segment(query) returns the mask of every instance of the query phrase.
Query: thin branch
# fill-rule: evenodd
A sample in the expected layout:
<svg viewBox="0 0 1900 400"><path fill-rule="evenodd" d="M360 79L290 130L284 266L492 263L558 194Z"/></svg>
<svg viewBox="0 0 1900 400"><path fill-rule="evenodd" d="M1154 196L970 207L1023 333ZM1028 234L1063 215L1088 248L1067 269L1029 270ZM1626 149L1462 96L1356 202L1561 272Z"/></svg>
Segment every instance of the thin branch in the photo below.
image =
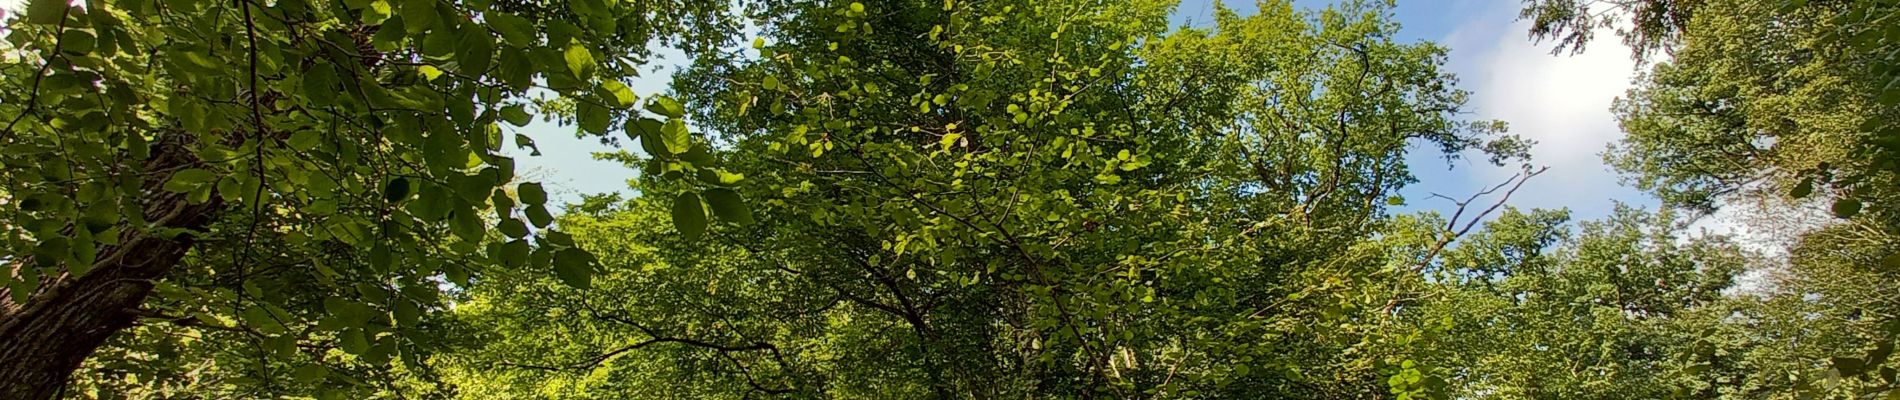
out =
<svg viewBox="0 0 1900 400"><path fill-rule="evenodd" d="M1507 203L1510 198L1524 183L1548 170L1548 166L1532 169L1527 166L1525 171L1514 175L1504 182L1475 194L1463 201L1457 202L1458 208L1444 229L1446 232L1411 269L1415 272L1424 270L1454 241L1466 235L1487 217ZM1463 227L1453 231L1459 224L1461 216L1465 214L1470 205L1480 197L1494 193L1500 190L1505 190L1499 198L1489 206L1463 223ZM1403 298L1394 298L1382 307L1382 313L1389 313L1403 302ZM1446 197L1442 195L1432 194L1437 197ZM1508 190L1504 189L1508 185Z"/></svg>
<svg viewBox="0 0 1900 400"><path fill-rule="evenodd" d="M56 38L49 57L45 60L37 71L24 109L9 122L5 128L0 128L0 142L5 141L8 135L14 132L14 128L26 115L33 114L38 104L41 84L52 64L54 59L59 57L66 35L63 35L73 7L69 6L63 12L54 34Z"/></svg>

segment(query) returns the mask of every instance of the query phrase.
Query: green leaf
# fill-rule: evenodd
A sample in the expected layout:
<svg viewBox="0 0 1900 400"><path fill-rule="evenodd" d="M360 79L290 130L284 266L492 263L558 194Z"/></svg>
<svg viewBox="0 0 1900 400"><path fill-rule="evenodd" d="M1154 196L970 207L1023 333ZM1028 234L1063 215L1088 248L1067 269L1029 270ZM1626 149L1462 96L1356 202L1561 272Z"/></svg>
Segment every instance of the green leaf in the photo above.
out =
<svg viewBox="0 0 1900 400"><path fill-rule="evenodd" d="M362 330L358 329L348 329L339 334L339 347L347 353L352 354L361 355L369 351L370 344Z"/></svg>
<svg viewBox="0 0 1900 400"><path fill-rule="evenodd" d="M503 121L518 127L524 127L531 122L532 117L526 110L524 105L516 104L503 107L500 111L500 116Z"/></svg>
<svg viewBox="0 0 1900 400"><path fill-rule="evenodd" d="M606 91L606 95L602 96L614 102L613 104L620 107L631 107L636 103L637 97L633 91L627 86L621 82L616 80L606 80L602 82L602 88Z"/></svg>
<svg viewBox="0 0 1900 400"><path fill-rule="evenodd" d="M497 225L497 229L509 238L521 238L526 237L529 233L526 223L514 218L502 218Z"/></svg>
<svg viewBox="0 0 1900 400"><path fill-rule="evenodd" d="M697 173L699 179L703 182L714 185L733 185L744 179L744 175L725 171L720 169L712 168L700 168Z"/></svg>
<svg viewBox="0 0 1900 400"><path fill-rule="evenodd" d="M609 127L611 118L607 108L590 102L582 102L576 106L578 114L577 119L583 131L592 134L604 134Z"/></svg>
<svg viewBox="0 0 1900 400"><path fill-rule="evenodd" d="M743 201L741 196L733 190L721 188L708 189L705 193L706 202L711 208L714 215L723 220L745 225L754 222L749 208Z"/></svg>
<svg viewBox="0 0 1900 400"><path fill-rule="evenodd" d="M555 220L544 205L537 204L530 205L524 209L524 214L534 226L544 228L548 226Z"/></svg>
<svg viewBox="0 0 1900 400"><path fill-rule="evenodd" d="M315 131L311 131L305 130L294 133L288 137L286 141L291 149L301 152L307 152L314 148L320 143L321 135Z"/></svg>
<svg viewBox="0 0 1900 400"><path fill-rule="evenodd" d="M532 205L541 205L546 203L547 199L547 194L542 185L534 182L528 182L517 185L517 196L523 204Z"/></svg>
<svg viewBox="0 0 1900 400"><path fill-rule="evenodd" d="M97 38L83 30L69 29L62 33L60 39L60 53L75 54L83 55L93 52L97 43Z"/></svg>
<svg viewBox="0 0 1900 400"><path fill-rule="evenodd" d="M706 215L698 195L688 192L677 195L672 208L672 216L675 227L686 240L696 240L703 235L707 225Z"/></svg>
<svg viewBox="0 0 1900 400"><path fill-rule="evenodd" d="M1832 205L1831 208L1833 215L1839 218L1850 218L1856 215L1860 212L1862 205L1859 200L1850 198L1837 199Z"/></svg>
<svg viewBox="0 0 1900 400"><path fill-rule="evenodd" d="M391 305L391 312L396 322L396 326L409 327L418 325L422 312L419 306L410 301L398 300Z"/></svg>
<svg viewBox="0 0 1900 400"><path fill-rule="evenodd" d="M427 31L435 25L438 15L434 5L436 0L407 0L402 3L401 15L404 26L408 33L413 35Z"/></svg>
<svg viewBox="0 0 1900 400"><path fill-rule="evenodd" d="M483 20L508 43L520 47L527 47L535 44L535 38L534 27L525 19L508 13L497 11L490 11L483 14Z"/></svg>
<svg viewBox="0 0 1900 400"><path fill-rule="evenodd" d="M572 236L565 232L557 230L548 230L542 233L540 238L543 242L559 246L568 247L576 246Z"/></svg>
<svg viewBox="0 0 1900 400"><path fill-rule="evenodd" d="M532 250L526 239L518 239L509 241L501 245L499 251L499 260L503 265L511 267L520 267L528 265L530 254Z"/></svg>
<svg viewBox="0 0 1900 400"><path fill-rule="evenodd" d="M27 22L32 24L53 25L59 24L67 12L70 5L69 0L30 0L25 11L25 18Z"/></svg>
<svg viewBox="0 0 1900 400"><path fill-rule="evenodd" d="M490 76L498 78L514 90L525 90L534 84L535 64L530 58L530 54L526 51L516 48L504 48L497 54L498 67Z"/></svg>
<svg viewBox="0 0 1900 400"><path fill-rule="evenodd" d="M1811 177L1807 177L1802 179L1795 187L1791 189L1789 194L1791 198L1799 199L1804 198L1812 194L1814 187L1814 179Z"/></svg>
<svg viewBox="0 0 1900 400"><path fill-rule="evenodd" d="M174 96L168 104L168 109L169 113L178 119L181 125L188 129L195 130L200 130L204 129L206 114L205 108L183 96Z"/></svg>
<svg viewBox="0 0 1900 400"><path fill-rule="evenodd" d="M594 18L601 11L602 5L594 3L594 0L567 0L569 10L575 15L583 20Z"/></svg>
<svg viewBox="0 0 1900 400"><path fill-rule="evenodd" d="M1894 350L1894 345L1892 341L1884 340L1877 345L1875 349L1869 352L1865 359L1866 365L1873 366L1877 366L1885 363L1887 359L1891 356Z"/></svg>
<svg viewBox="0 0 1900 400"><path fill-rule="evenodd" d="M691 138L684 123L678 119L674 119L667 122L661 130L661 141L667 150L673 154L679 154L683 153L691 147Z"/></svg>
<svg viewBox="0 0 1900 400"><path fill-rule="evenodd" d="M397 177L388 182L384 189L385 200L390 203L397 203L407 199L412 193L411 186L409 180L401 177Z"/></svg>
<svg viewBox="0 0 1900 400"><path fill-rule="evenodd" d="M436 68L431 64L424 64L424 66L416 66L416 71L418 74L422 74L422 80L428 80L428 82L435 82L435 78L443 78L443 68Z"/></svg>
<svg viewBox="0 0 1900 400"><path fill-rule="evenodd" d="M593 72L596 67L596 62L590 50L578 44L573 44L566 49L563 56L569 71L573 73L577 78L584 79L591 77Z"/></svg>
<svg viewBox="0 0 1900 400"><path fill-rule="evenodd" d="M642 118L626 125L627 134L631 138L639 140L643 151L650 156L658 156L672 154L661 138L661 134L664 124L657 120L649 118Z"/></svg>
<svg viewBox="0 0 1900 400"><path fill-rule="evenodd" d="M164 186L165 190L178 193L190 192L213 181L216 177L211 171L195 168L187 168L174 173Z"/></svg>
<svg viewBox="0 0 1900 400"><path fill-rule="evenodd" d="M440 185L425 183L421 185L416 201L410 201L405 208L413 215L425 221L437 221L447 217L451 211L451 205L450 200L453 195Z"/></svg>
<svg viewBox="0 0 1900 400"><path fill-rule="evenodd" d="M390 13L394 12L391 6L384 0L377 0L368 7L363 13L363 21L378 20L382 21L375 34L371 36L371 47L383 51L390 51L400 48L404 39L408 36L408 32L404 27L401 17L389 18Z"/></svg>
<svg viewBox="0 0 1900 400"><path fill-rule="evenodd" d="M686 152L680 154L680 159L702 166L710 165L714 161L714 157L710 151L703 145L694 144L690 146Z"/></svg>
<svg viewBox="0 0 1900 400"><path fill-rule="evenodd" d="M661 95L654 97L647 107L648 111L670 118L681 118L684 114L684 110L683 106L679 101L668 96Z"/></svg>
<svg viewBox="0 0 1900 400"><path fill-rule="evenodd" d="M1865 372L1864 368L1866 365L1861 359L1848 357L1832 357L1831 362L1833 367L1841 376L1846 377L1857 376Z"/></svg>
<svg viewBox="0 0 1900 400"><path fill-rule="evenodd" d="M478 76L485 75L489 70L495 55L495 41L488 33L478 30L468 29L463 31L456 56L457 70L471 76Z"/></svg>
<svg viewBox="0 0 1900 400"><path fill-rule="evenodd" d="M305 71L302 83L303 96L315 105L324 106L334 104L336 93L337 79L335 70L328 62L317 62Z"/></svg>
<svg viewBox="0 0 1900 400"><path fill-rule="evenodd" d="M485 227L477 213L473 212L468 209L455 209L450 217L450 227L451 233L465 241L473 243L481 241L486 231Z"/></svg>
<svg viewBox="0 0 1900 400"><path fill-rule="evenodd" d="M586 289L591 286L591 278L593 274L592 255L576 248L568 248L554 253L553 264L556 275L563 283L575 288Z"/></svg>
<svg viewBox="0 0 1900 400"><path fill-rule="evenodd" d="M368 254L369 265L378 269L386 269L394 264L394 255L386 243L380 242L373 244Z"/></svg>
<svg viewBox="0 0 1900 400"><path fill-rule="evenodd" d="M768 75L763 78L762 83L762 87L767 90L776 90L780 87L780 83L777 77L770 75Z"/></svg>
<svg viewBox="0 0 1900 400"><path fill-rule="evenodd" d="M296 381L302 383L313 383L323 379L328 373L327 368L320 364L311 363L300 366L292 372L292 378Z"/></svg>

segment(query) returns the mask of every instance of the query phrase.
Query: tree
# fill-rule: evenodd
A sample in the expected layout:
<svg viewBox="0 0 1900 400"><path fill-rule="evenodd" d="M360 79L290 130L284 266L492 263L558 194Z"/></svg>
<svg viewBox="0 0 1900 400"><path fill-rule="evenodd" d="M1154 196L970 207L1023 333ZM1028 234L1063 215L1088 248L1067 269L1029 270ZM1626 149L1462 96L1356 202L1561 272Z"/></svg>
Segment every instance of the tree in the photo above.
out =
<svg viewBox="0 0 1900 400"><path fill-rule="evenodd" d="M1620 205L1614 214L1602 220L1580 222L1580 229L1568 229L1569 215L1561 211L1505 212L1426 270L1434 301L1423 302L1400 318L1425 334L1418 344L1420 363L1437 366L1442 378L1454 384L1451 398L1715 398L1709 383L1726 387L1729 381L1717 378L1738 369L1713 359L1725 320L1743 302L1724 294L1753 257L1738 246L1719 236L1681 237L1675 213L1649 213Z"/></svg>
<svg viewBox="0 0 1900 400"><path fill-rule="evenodd" d="M1798 199L1830 188L1841 201L1832 208L1843 217L1855 216L1864 206L1884 207L1895 168L1895 139L1900 133L1893 107L1900 103L1900 69L1890 55L1900 44L1890 32L1900 7L1878 0L1815 1L1647 0L1602 3L1565 0L1527 0L1520 18L1533 20L1532 37L1559 40L1558 50L1581 51L1596 30L1612 26L1642 61L1661 50L1672 57L1652 66L1643 83L1614 107L1630 137L1609 157L1618 169L1636 176L1639 187L1653 191L1671 203L1708 211L1718 197L1748 188L1777 190Z"/></svg>
<svg viewBox="0 0 1900 400"><path fill-rule="evenodd" d="M0 397L27 399L57 397L74 369L110 340L114 357L192 355L238 377L207 387L164 381L132 381L159 397L171 389L259 398L270 392L343 394L361 388L362 374L394 360L413 368L434 345L426 317L441 312L444 282L465 286L491 268L522 268L585 276L592 258L552 228L545 192L536 184L514 185L514 162L497 151L507 143L532 147L531 139L506 133L530 120L532 109L571 117L586 135L606 135L608 124L639 117L638 98L622 83L647 56L646 44L655 40L697 51L717 46L734 27L723 2L660 2L634 7L614 2L313 0L207 2L190 0L96 0L75 7L62 0L32 0L21 14L5 21L8 49L0 74L0 249L0 385ZM105 376L150 379L166 367L106 358L88 368ZM683 115L676 101L657 97L645 100L652 112L674 122ZM197 335L201 341L165 339L170 334ZM298 382L279 380L293 370Z"/></svg>
<svg viewBox="0 0 1900 400"><path fill-rule="evenodd" d="M1268 2L1249 18L1220 9L1214 30L1168 30L1171 1L788 3L764 11L755 51L704 58L678 78L676 89L711 142L670 141L664 129L642 130L641 153L612 155L643 169L639 198L564 222L601 261L603 285L589 293L538 283L477 282L461 315L493 339L469 353L440 357L442 370L493 395L634 396L658 389L689 398L781 394L817 397L1285 397L1330 398L1386 392L1384 359L1346 356L1365 330L1321 328L1354 326L1378 308L1359 304L1361 287L1377 287L1384 254L1361 245L1382 226L1396 189L1413 181L1403 157L1415 139L1455 155L1468 149L1502 162L1521 156L1524 143L1501 133L1501 123L1458 119L1465 96L1439 68L1444 49L1396 42L1386 4L1356 1L1322 12L1298 11L1289 2ZM674 160L648 157L688 146L706 147L722 168L695 177L716 187L680 187ZM669 219L687 238L657 236L650 224ZM527 333L530 327L551 327L560 333ZM711 244L681 241L702 234ZM755 207L734 210L733 198Z"/></svg>
<svg viewBox="0 0 1900 400"><path fill-rule="evenodd" d="M1685 221L1672 212L1650 213L1624 208L1602 221L1583 221L1577 231L1564 227L1569 218L1563 212L1507 212L1434 265L1423 297L1432 297L1402 315L1394 333L1418 335L1411 356L1449 382L1453 398L1676 398L1721 399L1794 398L1856 399L1889 397L1894 388L1892 294L1866 285L1888 279L1893 272L1865 267L1880 251L1832 228L1808 235L1794 248L1792 275L1766 288L1736 284L1744 271L1761 268L1766 260L1725 237L1704 234L1685 236L1679 226Z"/></svg>
<svg viewBox="0 0 1900 400"><path fill-rule="evenodd" d="M1562 210L1517 211L1506 203L1537 167L1460 200L1452 213L1399 213L1413 145L1501 165L1524 162L1528 143L1505 133L1502 121L1470 121L1441 47L1395 41L1390 1L1349 1L1316 11L1273 0L1248 17L1217 6L1212 28L1170 28L1171 0L622 2L604 1L280 0L272 3L125 0L35 1L7 26L0 80L0 202L0 397L9 398L1173 398L1865 398L1895 395L1900 298L1881 288L1899 266L1888 99L1888 2L1863 0L1778 4L1732 0L1525 3L1534 33L1579 49L1599 26L1632 17L1626 36L1650 70L1615 110L1629 135L1606 159L1664 201L1663 212L1622 207L1604 220L1575 222ZM575 126L577 135L624 147L596 155L642 171L632 198L597 194L558 208L539 184L520 182L501 146L534 146L514 129L538 118ZM1776 257L1685 226L1697 216L1739 199L1781 203L1831 199L1834 222L1809 228ZM637 96L626 87L656 41L689 53L671 96ZM741 14L757 34L749 49L730 47ZM1765 285L1738 285L1739 278L1780 264Z"/></svg>
<svg viewBox="0 0 1900 400"><path fill-rule="evenodd" d="M853 341L835 342L816 332L826 330L874 333L889 323L865 319L828 318L822 311L840 307L841 299L814 295L825 290L780 273L770 264L753 262L746 249L724 240L688 241L675 233L670 222L671 199L638 198L625 201L613 199L561 217L559 224L600 259L601 270L588 290L578 290L542 273L493 274L487 284L478 283L457 307L454 324L471 328L450 338L463 345L437 355L431 363L447 383L459 388L463 398L490 399L552 397L577 399L644 398L743 398L797 393L796 389L824 385L826 381L810 381L811 375L823 371L836 380L862 375L888 374L905 366L888 359L889 350ZM864 396L915 397L903 387L882 387Z"/></svg>
<svg viewBox="0 0 1900 400"><path fill-rule="evenodd" d="M1882 137L1869 130L1897 117L1893 108L1876 102L1881 84L1866 66L1870 55L1826 36L1835 30L1831 17L1839 9L1801 8L1789 13L1760 2L1710 1L1702 7L1709 12L1695 21L1673 60L1656 65L1645 83L1615 106L1628 137L1610 157L1615 166L1636 176L1639 187L1653 190L1670 202L1708 210L1720 196L1744 190L1767 190L1801 198L1820 191L1842 200L1837 213L1844 217L1857 215L1864 204L1883 209L1893 173Z"/></svg>
<svg viewBox="0 0 1900 400"><path fill-rule="evenodd" d="M1614 109L1628 135L1606 159L1668 203L1706 212L1727 203L1752 202L1769 205L1768 212L1785 213L1808 201L1820 203L1838 220L1809 226L1787 246L1785 262L1769 271L1773 280L1747 301L1739 301L1709 330L1714 351L1736 368L1723 373L1728 380L1695 393L1739 397L1764 395L1851 398L1896 393L1888 355L1900 330L1891 311L1899 303L1872 284L1892 275L1899 224L1895 218L1896 140L1900 132L1900 72L1892 55L1896 47L1894 18L1900 8L1887 1L1700 1L1625 1L1624 7L1637 7L1635 26L1651 31L1637 34L1648 44L1638 50L1667 48L1674 57L1657 63ZM1642 8L1667 8L1680 17L1666 25L1644 24ZM1525 12L1541 20L1563 13L1530 7ZM1607 21L1622 17L1611 12L1591 17Z"/></svg>
<svg viewBox="0 0 1900 400"><path fill-rule="evenodd" d="M1553 40L1557 43L1552 53L1581 52L1601 29L1609 29L1622 38L1623 43L1632 49L1632 56L1640 61L1649 59L1658 52L1671 53L1685 29L1706 0L1630 0L1608 1L1572 0L1524 0L1518 19L1531 21L1530 35L1538 41Z"/></svg>

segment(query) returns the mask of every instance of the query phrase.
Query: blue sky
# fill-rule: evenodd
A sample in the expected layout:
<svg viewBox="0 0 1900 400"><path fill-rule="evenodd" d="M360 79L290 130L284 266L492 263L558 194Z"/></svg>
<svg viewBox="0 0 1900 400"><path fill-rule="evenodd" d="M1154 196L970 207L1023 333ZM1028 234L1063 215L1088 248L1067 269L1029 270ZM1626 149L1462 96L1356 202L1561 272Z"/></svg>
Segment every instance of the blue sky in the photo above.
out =
<svg viewBox="0 0 1900 400"><path fill-rule="evenodd" d="M1570 208L1579 219L1599 218L1613 211L1615 201L1653 208L1657 203L1653 197L1620 184L1619 176L1603 163L1601 155L1609 144L1621 139L1622 133L1609 109L1613 100L1626 92L1637 69L1628 49L1614 39L1595 41L1586 53L1575 55L1551 55L1549 43L1537 44L1528 39L1528 25L1515 20L1521 2L1517 0L1401 0L1396 12L1405 40L1431 40L1451 49L1447 69L1461 78L1461 87L1474 93L1469 105L1474 118L1503 120L1510 125L1511 132L1539 142L1532 150L1532 163L1551 169L1527 183L1508 203L1523 208ZM1422 180L1405 193L1414 206L1437 210L1449 206L1443 201L1426 201L1430 191L1451 195L1473 193L1508 178L1516 169L1487 166L1480 160L1461 161L1450 170L1440 161L1427 159L1429 151L1414 152L1412 164Z"/></svg>

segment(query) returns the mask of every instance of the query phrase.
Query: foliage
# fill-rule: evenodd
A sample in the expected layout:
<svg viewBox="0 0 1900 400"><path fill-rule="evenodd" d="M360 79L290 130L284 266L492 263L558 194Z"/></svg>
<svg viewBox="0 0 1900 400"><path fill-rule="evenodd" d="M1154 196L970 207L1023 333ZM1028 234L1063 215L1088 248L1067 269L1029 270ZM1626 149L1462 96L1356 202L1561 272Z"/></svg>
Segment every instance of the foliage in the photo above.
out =
<svg viewBox="0 0 1900 400"><path fill-rule="evenodd" d="M1776 289L1746 288L1736 283L1743 270L1759 267L1760 257L1719 236L1678 236L1680 219L1667 212L1651 214L1625 208L1603 221L1583 222L1575 232L1563 226L1568 217L1558 212L1506 213L1445 256L1430 301L1421 302L1411 320L1424 335L1420 364L1437 365L1460 398L1682 398L1715 399L1794 398L1883 398L1894 388L1892 300L1890 294L1867 290L1865 283L1889 277L1864 267L1873 248L1847 240L1837 228L1811 234L1794 251L1794 275L1778 283Z"/></svg>
<svg viewBox="0 0 1900 400"><path fill-rule="evenodd" d="M496 269L553 270L563 278L591 268L592 258L555 229L545 191L536 183L515 184L514 161L499 152L503 145L533 146L531 139L514 133L536 109L578 122L584 135L607 135L606 125L644 117L626 84L655 41L698 51L718 45L737 26L725 16L726 2L651 2L637 7L616 2L312 0L208 2L188 0L95 0L73 7L64 0L33 0L4 26L8 47L0 74L0 233L7 273L0 275L0 333L11 350L55 342L73 346L39 353L6 351L12 371L44 370L46 375L3 375L0 398L42 397L111 333L134 325L86 367L72 392L139 397L267 397L275 393L357 398L393 394L392 375L421 374L423 355L440 347L435 316L448 307L442 292ZM679 125L677 102L657 96L645 101L658 117Z"/></svg>
<svg viewBox="0 0 1900 400"><path fill-rule="evenodd" d="M1843 200L1836 212L1845 217L1860 213L1862 206L1886 204L1893 178L1892 154L1881 135L1868 131L1898 116L1896 108L1875 101L1882 83L1868 68L1869 54L1829 37L1838 8L1808 7L1784 13L1773 5L1749 1L1708 1L1701 8L1709 12L1694 22L1672 60L1657 64L1644 83L1615 106L1628 137L1610 157L1614 166L1636 176L1637 186L1655 191L1667 201L1706 210L1724 195L1746 190L1773 190L1798 198L1821 192Z"/></svg>
<svg viewBox="0 0 1900 400"><path fill-rule="evenodd" d="M1442 47L1397 40L1391 1L1344 1L1319 11L1267 0L1250 17L1216 6L1211 28L1171 28L1172 0L803 1L239 0L228 4L185 0L34 0L5 24L0 100L0 287L0 398L163 398L1356 398L1401 399L1578 398L1856 399L1900 396L1893 345L1900 332L1900 298L1879 286L1900 274L1895 219L1895 5L1885 0L1761 2L1744 0L1526 1L1532 35L1577 52L1606 25L1634 47L1648 72L1614 109L1628 135L1606 160L1665 203L1657 212L1622 206L1603 220L1573 221L1566 210L1517 210L1504 204L1536 167L1439 212L1393 213L1412 177L1413 147L1502 166L1525 163L1529 143L1505 133L1502 121L1471 121ZM520 181L502 146L534 147L519 128L539 117L618 148L598 155L640 171L633 196L595 195L558 208L540 184ZM1806 229L1783 249L1758 249L1686 226L1738 199L1785 205L1821 201L1837 220ZM670 96L634 94L626 84L659 45L690 54ZM742 25L751 46L731 46Z"/></svg>
<svg viewBox="0 0 1900 400"><path fill-rule="evenodd" d="M1790 213L1804 202L1818 202L1839 221L1806 227L1786 248L1785 265L1767 270L1771 282L1717 310L1713 324L1691 330L1708 335L1697 347L1710 366L1696 371L1705 382L1683 388L1695 397L1756 398L1763 396L1814 398L1862 398L1895 395L1893 367L1887 362L1898 328L1891 310L1898 302L1867 285L1885 280L1900 263L1892 262L1897 228L1894 217L1895 141L1900 84L1896 84L1894 14L1900 11L1891 1L1702 1L1631 1L1624 6L1676 8L1686 22L1664 26L1643 24L1644 14L1597 14L1608 20L1632 15L1635 25L1653 29L1642 37L1665 38L1646 48L1670 48L1673 58L1657 63L1615 109L1628 136L1607 158L1612 164L1668 203L1706 212L1728 204L1755 202L1770 205L1769 213ZM1526 15L1543 13L1527 7Z"/></svg>
<svg viewBox="0 0 1900 400"><path fill-rule="evenodd" d="M1565 226L1569 217L1560 211L1506 212L1426 272L1442 287L1431 294L1441 297L1421 304L1414 317L1425 324L1444 324L1430 343L1432 364L1443 366L1459 386L1460 398L1711 398L1688 390L1711 376L1709 365L1696 357L1708 334L1732 310L1725 292L1748 259L1738 247L1718 237L1677 237L1672 213L1652 214L1621 207L1606 220L1582 222L1575 232Z"/></svg>
<svg viewBox="0 0 1900 400"><path fill-rule="evenodd" d="M1553 54L1582 52L1600 30L1610 30L1622 38L1623 43L1632 49L1632 56L1639 60L1647 60L1659 52L1670 52L1706 0L1632 0L1610 1L1572 0L1525 0L1518 19L1531 21L1530 35L1537 40L1552 40L1556 42Z"/></svg>
<svg viewBox="0 0 1900 400"><path fill-rule="evenodd" d="M1333 397L1386 390L1387 374L1401 370L1400 360L1346 356L1370 329L1349 328L1370 317L1357 285L1378 281L1383 254L1368 243L1397 187L1412 181L1403 157L1413 140L1440 146L1448 155L1474 149L1500 162L1522 155L1523 143L1499 134L1500 124L1456 119L1465 97L1439 69L1442 48L1397 43L1383 5L1356 2L1322 12L1297 11L1289 2L1263 2L1261 13L1244 18L1222 9L1213 30L1167 30L1170 3L1134 1L1101 8L1091 1L793 4L766 12L757 56L702 61L677 81L700 126L722 141L717 158L744 181L732 189L755 206L753 223L722 216L705 226L709 246L653 234L650 221L669 219L695 233L704 214L677 204L693 193L665 181L643 180L640 197L595 217L574 217L565 227L593 227L581 244L602 257L605 279L622 283L595 295L544 285L473 286L466 318L502 337L468 356L442 359L463 383L492 383L494 397L629 395L664 389L690 397L740 397L783 392L803 397L1257 397ZM523 332L549 315L575 315L558 323L570 344ZM669 175L666 164L629 153L617 156L643 166L647 176Z"/></svg>

